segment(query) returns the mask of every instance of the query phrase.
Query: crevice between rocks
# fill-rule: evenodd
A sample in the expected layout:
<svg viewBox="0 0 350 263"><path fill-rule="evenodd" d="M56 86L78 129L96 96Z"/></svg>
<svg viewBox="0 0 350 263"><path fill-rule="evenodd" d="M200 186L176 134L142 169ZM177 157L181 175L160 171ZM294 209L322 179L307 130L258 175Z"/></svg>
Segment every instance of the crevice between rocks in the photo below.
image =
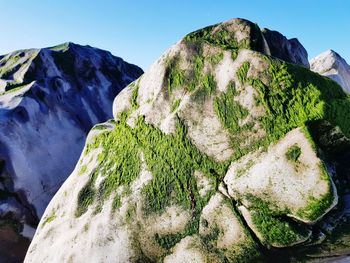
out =
<svg viewBox="0 0 350 263"><path fill-rule="evenodd" d="M263 255L266 255L268 250L261 242L260 240L254 232L249 226L248 224L241 213L238 208L239 202L234 199L231 196L230 198L232 206L232 207L235 213L239 218L243 226L249 233L252 238L257 245L258 245L259 249ZM223 193L219 188L218 191L225 196L227 196L226 192L227 193L228 192L227 187L227 186L222 179L221 184L221 186L225 189L226 193Z"/></svg>
<svg viewBox="0 0 350 263"><path fill-rule="evenodd" d="M261 260L267 263L271 262L275 262L275 257L282 258L287 262L288 259L292 258L292 253L293 249L297 249L301 247L306 244L311 246L314 242L314 239L317 234L322 231L317 227L312 226L311 228L308 227L312 233L310 237L304 242L289 247L279 248L272 247L268 248L263 244L255 233L250 227L238 208L241 205L240 202L229 196L226 194L228 193L227 186L222 180L220 186L224 189L218 189L219 192L230 199L233 209L236 214L241 222L244 228L247 230L257 246L262 255ZM299 224L302 223L298 221L285 215L281 215L276 217L285 222L292 224Z"/></svg>

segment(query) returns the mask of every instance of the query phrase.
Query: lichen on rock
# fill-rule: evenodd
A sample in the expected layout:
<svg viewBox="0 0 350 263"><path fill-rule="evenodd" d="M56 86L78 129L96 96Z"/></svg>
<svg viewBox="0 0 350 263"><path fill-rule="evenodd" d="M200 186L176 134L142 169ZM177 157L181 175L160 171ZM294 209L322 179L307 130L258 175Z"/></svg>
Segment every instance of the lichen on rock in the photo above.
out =
<svg viewBox="0 0 350 263"><path fill-rule="evenodd" d="M350 136L348 97L335 82L314 73L303 67L288 63L270 55L266 41L258 26L246 20L235 19L191 33L172 47L139 79L125 89L116 97L113 112L115 120L106 128L93 129L81 158L75 170L47 208L48 216L54 209L56 218L38 230L25 262L36 262L45 258L57 263L72 254L77 262L92 257L98 261L105 260L103 252L115 255L114 262L186 262L191 259L200 262L255 262L264 258L268 252L278 248L291 248L312 243L318 229L315 225L338 203L337 189L332 179L327 160L319 147L315 125L324 120L346 138ZM66 243L64 252L53 255L45 252L42 240L50 229L56 233L69 229L70 236L53 235ZM92 225L99 225L101 229L86 230L89 240L81 238L71 239L88 221ZM52 240L49 247L58 248L58 243ZM68 198L63 194L67 190L72 192ZM59 220L57 211L65 212ZM104 236L106 241L97 243Z"/></svg>

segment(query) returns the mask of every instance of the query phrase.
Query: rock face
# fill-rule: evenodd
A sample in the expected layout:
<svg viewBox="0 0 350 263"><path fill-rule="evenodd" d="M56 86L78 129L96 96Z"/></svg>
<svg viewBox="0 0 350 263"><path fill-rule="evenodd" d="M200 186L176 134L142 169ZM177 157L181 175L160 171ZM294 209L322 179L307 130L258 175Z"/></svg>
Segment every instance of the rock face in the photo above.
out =
<svg viewBox="0 0 350 263"><path fill-rule="evenodd" d="M339 83L347 93L350 93L350 67L347 63L339 54L332 50L329 50L317 56L310 61L311 66L311 70L318 73L328 77L334 80Z"/></svg>
<svg viewBox="0 0 350 263"><path fill-rule="evenodd" d="M343 219L345 214L342 204L348 177L349 166L346 161L349 154L350 118L350 100L337 83L305 68L268 56L268 45L258 26L246 20L236 19L193 32L177 43L155 62L146 73L127 87L115 98L113 109L114 119L94 127L90 132L83 152L75 169L54 197L47 208L26 256L25 262L254 262L271 259L286 263L289 258L310 255L306 245L318 244L333 230L338 219Z"/></svg>
<svg viewBox="0 0 350 263"><path fill-rule="evenodd" d="M308 68L310 67L308 60L308 54L306 50L296 38L288 39L280 33L276 31L272 31L268 29L263 29L262 32L265 39L268 45L269 49L270 55L277 57L287 62L296 64L301 65Z"/></svg>
<svg viewBox="0 0 350 263"><path fill-rule="evenodd" d="M84 146L87 133L94 124L108 120L112 117L112 103L114 98L119 91L143 73L141 69L136 66L129 64L105 51L87 46L81 46L71 43L67 43L52 48L24 50L13 52L0 58L0 230L23 235L10 240L32 238L35 228L47 205L57 190L72 171ZM6 254L10 257L9 249L5 249L7 243L6 234L1 234L0 239L0 257L7 262L11 262L11 258L6 259Z"/></svg>

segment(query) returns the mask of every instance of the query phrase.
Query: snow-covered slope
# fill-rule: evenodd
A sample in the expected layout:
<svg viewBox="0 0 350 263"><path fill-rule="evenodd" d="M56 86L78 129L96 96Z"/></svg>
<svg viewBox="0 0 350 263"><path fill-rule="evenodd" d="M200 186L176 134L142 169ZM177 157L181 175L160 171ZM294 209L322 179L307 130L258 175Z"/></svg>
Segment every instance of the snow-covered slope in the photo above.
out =
<svg viewBox="0 0 350 263"><path fill-rule="evenodd" d="M82 46L71 43L67 43L51 48L23 50L13 52L0 58L0 211L0 229L4 219L17 225L17 230L30 239L34 233L34 229L51 198L72 171L84 146L86 135L94 124L105 121L112 117L112 101L119 91L143 73L139 67L129 64L105 51L87 46ZM4 236L0 236L0 243Z"/></svg>
<svg viewBox="0 0 350 263"><path fill-rule="evenodd" d="M347 93L350 93L350 67L345 60L339 54L332 50L329 50L322 53L314 58L310 61L311 69L313 71L328 77L334 80L340 84Z"/></svg>
<svg viewBox="0 0 350 263"><path fill-rule="evenodd" d="M338 219L344 220L344 206L337 207L339 199L342 203L348 180L348 165L350 128L350 100L337 83L307 69L304 59L297 59L300 66L277 59L293 62L302 49L285 48L286 38L276 36L273 49L257 25L243 19L233 19L189 34L173 46L155 62L147 72L127 87L115 98L113 108L114 119L97 126L90 131L85 148L75 169L51 201L45 212L24 262L249 262L272 259L276 262L287 262L297 255L301 247L303 261L312 253L307 251L308 245L322 243L326 235L330 235Z"/></svg>

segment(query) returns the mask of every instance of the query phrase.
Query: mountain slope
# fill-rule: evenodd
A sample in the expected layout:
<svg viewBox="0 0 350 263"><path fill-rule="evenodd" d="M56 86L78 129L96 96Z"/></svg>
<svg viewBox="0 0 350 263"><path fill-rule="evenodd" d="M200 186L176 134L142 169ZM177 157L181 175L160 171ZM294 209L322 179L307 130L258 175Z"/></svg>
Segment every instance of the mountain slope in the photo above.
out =
<svg viewBox="0 0 350 263"><path fill-rule="evenodd" d="M111 105L114 98L121 89L142 74L142 70L138 67L128 63L106 51L86 46L82 46L71 43L66 43L56 47L40 49L20 50L1 57L0 64L0 230L13 225L16 233L21 233L24 237L29 238L33 236L35 228L49 201L73 169L83 148L87 134L94 124L105 121L112 117ZM7 242L6 235L0 235L0 244ZM3 259L6 252L1 250L7 246L1 244L0 253Z"/></svg>
<svg viewBox="0 0 350 263"><path fill-rule="evenodd" d="M347 63L339 54L332 50L329 50L317 56L310 61L311 66L311 70L318 73L323 75L329 77L334 80L343 87L344 91L350 94L350 67Z"/></svg>
<svg viewBox="0 0 350 263"><path fill-rule="evenodd" d="M297 245L305 250L306 245L321 243L327 230L329 217L343 218L332 213L342 197L343 191L339 185L345 185L347 164L337 159L349 151L350 124L347 120L349 116L349 98L335 82L310 71L306 68L277 59L282 53L284 60L293 61L292 52L283 53L288 49L270 48L267 40L257 25L242 19L233 19L189 34L173 46L155 62L147 72L127 87L115 98L113 108L114 119L97 126L90 131L84 150L76 168L51 201L45 212L24 262L103 262L256 262L260 259L286 260L297 255ZM278 37L281 48L286 39Z"/></svg>

